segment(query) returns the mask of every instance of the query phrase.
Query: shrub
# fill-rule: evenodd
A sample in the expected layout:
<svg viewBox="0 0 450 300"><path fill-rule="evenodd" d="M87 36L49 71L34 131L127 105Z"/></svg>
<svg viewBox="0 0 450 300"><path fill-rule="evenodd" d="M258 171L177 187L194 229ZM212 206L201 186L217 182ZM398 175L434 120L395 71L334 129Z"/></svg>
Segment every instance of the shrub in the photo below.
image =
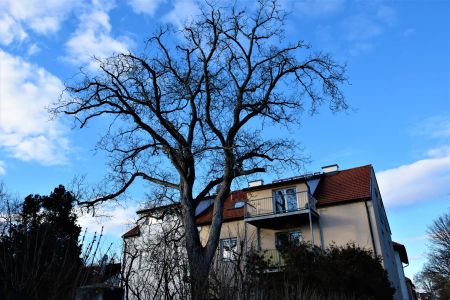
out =
<svg viewBox="0 0 450 300"><path fill-rule="evenodd" d="M391 287L387 273L382 267L380 258L374 257L372 253L353 244L349 244L345 246L337 246L333 245L324 250L306 243L282 248L281 252L285 262L284 266L277 270L272 269L263 261L263 257L254 253L249 256L248 263L249 281L247 285L250 290L254 290L249 298L266 299L272 298L307 299L377 299L384 300L393 298L395 289Z"/></svg>

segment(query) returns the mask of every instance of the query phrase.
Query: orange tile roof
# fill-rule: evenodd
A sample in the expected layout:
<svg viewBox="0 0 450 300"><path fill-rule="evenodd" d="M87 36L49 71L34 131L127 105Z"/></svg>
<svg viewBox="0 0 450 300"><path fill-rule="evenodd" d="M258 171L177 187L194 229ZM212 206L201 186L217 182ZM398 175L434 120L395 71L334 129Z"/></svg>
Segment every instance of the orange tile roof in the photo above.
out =
<svg viewBox="0 0 450 300"><path fill-rule="evenodd" d="M320 181L315 191L314 195L318 202L318 206L325 206L360 200L370 199L370 186L372 166L368 165L343 170L333 173L320 175ZM224 204L224 221L229 221L244 218L244 208L237 209L233 209L234 203L240 199L246 199L246 192L244 191L233 192L234 196L227 198ZM202 225L210 223L212 218L212 206L203 213L197 217L197 224ZM263 189L264 185L259 188ZM282 184L286 184L287 181Z"/></svg>
<svg viewBox="0 0 450 300"><path fill-rule="evenodd" d="M239 201L247 199L247 193L244 191L235 191L225 200L224 204L223 221L229 221L238 219L242 219L244 215L244 207L238 208L234 208L234 204ZM212 217L213 205L212 205L197 217L197 225L203 225L211 223Z"/></svg>
<svg viewBox="0 0 450 300"><path fill-rule="evenodd" d="M140 235L140 229L139 225L137 226L136 226L128 231L124 234L123 233L122 238L128 238L138 236Z"/></svg>
<svg viewBox="0 0 450 300"><path fill-rule="evenodd" d="M370 190L371 173L372 167L370 165L363 166L340 171L329 175L323 174L314 194L315 197L318 201L318 206L337 204L343 202L353 201L357 200L370 199L371 194Z"/></svg>

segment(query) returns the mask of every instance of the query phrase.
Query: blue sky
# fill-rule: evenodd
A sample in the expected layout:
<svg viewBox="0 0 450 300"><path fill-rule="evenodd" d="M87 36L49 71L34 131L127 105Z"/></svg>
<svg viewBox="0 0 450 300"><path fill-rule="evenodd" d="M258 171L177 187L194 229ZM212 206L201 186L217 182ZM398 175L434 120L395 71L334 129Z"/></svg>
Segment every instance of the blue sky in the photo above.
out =
<svg viewBox="0 0 450 300"><path fill-rule="evenodd" d="M343 87L351 110L333 115L323 107L318 115L302 117L302 126L293 130L292 137L301 142L311 160L305 171L319 171L321 166L337 162L342 169L371 163L375 169L393 234L393 239L406 245L411 262L404 272L410 277L420 269L424 261L427 242L426 225L450 208L450 1L351 1L347 0L295 1L284 0L279 3L291 12L286 23L286 38L290 40L303 39L312 45L314 50L328 52L337 60L347 64L350 84ZM45 108L58 99L65 81L69 80L81 67L96 69L91 56L104 57L123 51L141 51L146 37L162 24L179 25L196 14L199 5L193 0L151 0L105 1L5 0L0 2L0 178L12 192L22 197L30 193L48 194L56 185L69 183L75 175L85 174L88 182L100 181L106 168L104 155L92 150L104 129L99 121L84 130L72 130L69 120L62 118L50 119ZM109 207L107 214L113 217L102 219L107 237L115 242L129 225L144 194L140 186L126 203ZM98 222L85 215L80 222L90 228L98 227ZM251 8L251 1L239 3ZM273 179L269 174L262 177L267 180Z"/></svg>

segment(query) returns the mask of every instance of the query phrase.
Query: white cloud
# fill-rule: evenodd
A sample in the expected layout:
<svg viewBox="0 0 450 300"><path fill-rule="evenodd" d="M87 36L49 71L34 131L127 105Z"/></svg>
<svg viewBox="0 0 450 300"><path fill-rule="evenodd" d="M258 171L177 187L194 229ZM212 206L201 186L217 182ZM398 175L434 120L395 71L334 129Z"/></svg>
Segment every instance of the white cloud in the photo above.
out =
<svg viewBox="0 0 450 300"><path fill-rule="evenodd" d="M35 44L31 44L28 48L27 52L28 56L29 54L30 56L35 54L39 52L40 50L40 48Z"/></svg>
<svg viewBox="0 0 450 300"><path fill-rule="evenodd" d="M63 88L63 84L59 79L42 68L24 61L22 58L14 56L0 50L0 80L1 84L0 93L0 147L6 150L8 154L16 158L27 161L34 160L46 165L65 164L69 145L68 139L64 137L65 128L58 120L50 121L46 107L57 100Z"/></svg>
<svg viewBox="0 0 450 300"><path fill-rule="evenodd" d="M26 30L29 30L42 35L46 35L57 32L60 28L61 23L68 17L70 11L78 5L80 1L72 0L61 1L59 0L30 0L26 1L8 0L0 1L0 9L3 13L0 16L0 36L2 44L7 45L15 40L20 41L24 40L27 36Z"/></svg>
<svg viewBox="0 0 450 300"><path fill-rule="evenodd" d="M143 13L151 16L155 16L154 15L159 6L165 2L167 1L165 0L128 0L128 3L132 8L135 13Z"/></svg>
<svg viewBox="0 0 450 300"><path fill-rule="evenodd" d="M12 43L12 42L16 40L20 42L26 39L27 35L20 24L14 20L11 16L3 12L0 16L0 43L4 45L8 45Z"/></svg>
<svg viewBox="0 0 450 300"><path fill-rule="evenodd" d="M4 161L0 161L0 176L2 176L6 174L6 163L5 165Z"/></svg>
<svg viewBox="0 0 450 300"><path fill-rule="evenodd" d="M91 70L97 69L97 63L93 59L94 56L98 58L105 58L117 53L128 52L128 48L132 43L128 37L124 36L114 38L111 34L112 28L108 13L111 7L94 1L91 6L87 7L85 12L80 14L78 27L66 44L67 52L66 59L77 66L87 64Z"/></svg>
<svg viewBox="0 0 450 300"><path fill-rule="evenodd" d="M138 206L131 206L126 208L118 206L110 207L103 206L101 213L97 216L93 216L87 213L79 214L78 220L78 224L84 228L85 228L91 233L96 232L100 232L102 225L103 227L103 233L109 235L119 237L125 233L130 228L132 224L135 224L136 214L137 209L138 211Z"/></svg>
<svg viewBox="0 0 450 300"><path fill-rule="evenodd" d="M419 202L424 202L441 197L444 197L450 193L450 145L438 148L429 150L427 158L391 169L382 171L377 173L377 177L381 192L383 196L383 200L386 206L392 206L407 205Z"/></svg>
<svg viewBox="0 0 450 300"><path fill-rule="evenodd" d="M200 14L200 9L196 1L192 0L176 0L173 9L162 18L164 22L170 23L179 28L180 28L187 22L191 20Z"/></svg>

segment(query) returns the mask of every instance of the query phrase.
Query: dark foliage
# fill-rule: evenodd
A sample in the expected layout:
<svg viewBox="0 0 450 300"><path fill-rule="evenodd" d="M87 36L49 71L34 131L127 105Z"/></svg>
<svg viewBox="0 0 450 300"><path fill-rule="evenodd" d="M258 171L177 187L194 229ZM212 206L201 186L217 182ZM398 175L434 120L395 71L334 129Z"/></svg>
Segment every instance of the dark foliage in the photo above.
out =
<svg viewBox="0 0 450 300"><path fill-rule="evenodd" d="M282 298L297 299L297 295L310 295L307 297L334 299L378 299L382 300L393 299L395 289L391 287L387 273L383 268L379 258L374 258L372 253L353 244L349 244L345 247L331 246L324 250L306 243L281 249L284 260L284 266L271 272L267 272L271 267L257 254L251 255L248 261L252 276L252 282L260 294L263 289L264 299L275 298Z"/></svg>
<svg viewBox="0 0 450 300"><path fill-rule="evenodd" d="M12 219L14 220L0 237L0 299L69 299L73 298L77 285L82 265L81 255L81 246L78 241L80 233L80 228L76 223L76 216L73 211L74 196L62 186L58 186L49 196L30 195L25 198L20 211Z"/></svg>

